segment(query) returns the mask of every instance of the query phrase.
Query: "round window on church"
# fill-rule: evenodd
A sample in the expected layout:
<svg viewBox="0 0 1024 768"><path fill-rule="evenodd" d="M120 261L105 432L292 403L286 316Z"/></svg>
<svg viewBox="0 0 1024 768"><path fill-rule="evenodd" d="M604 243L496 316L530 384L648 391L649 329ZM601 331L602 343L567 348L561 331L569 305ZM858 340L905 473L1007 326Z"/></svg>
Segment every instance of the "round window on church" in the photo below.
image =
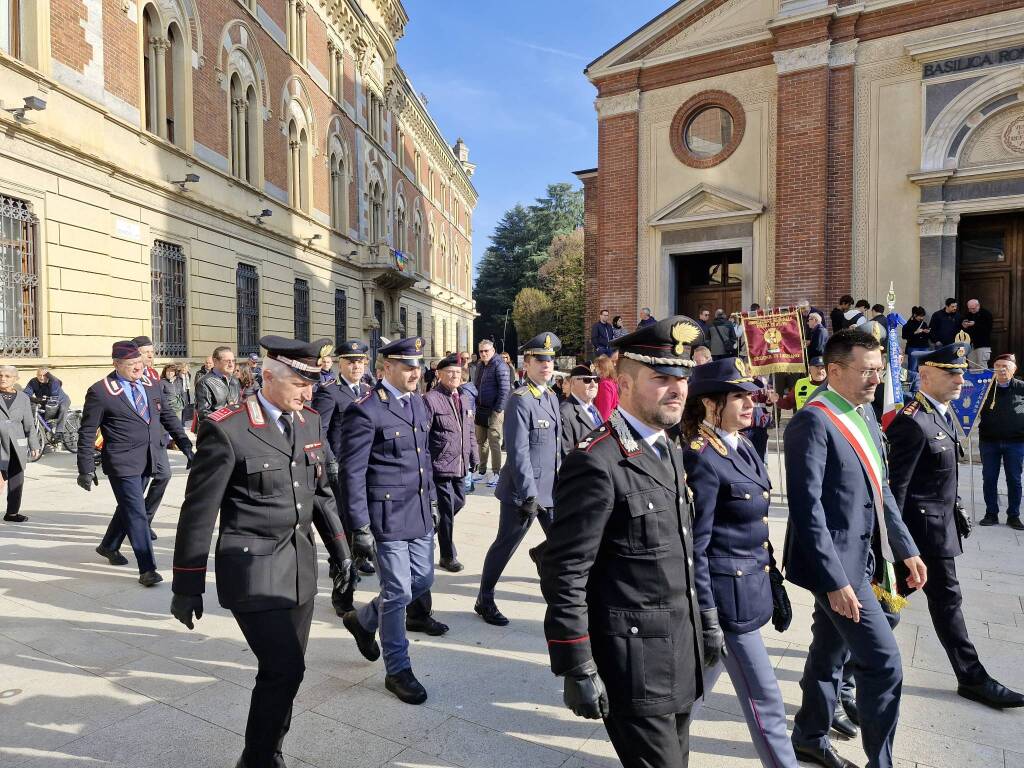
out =
<svg viewBox="0 0 1024 768"><path fill-rule="evenodd" d="M745 116L741 103L733 96L723 91L714 90L702 92L690 98L676 111L670 131L670 141L673 152L680 161L689 166L699 168L709 168L722 162L734 152L742 139L745 127Z"/></svg>
<svg viewBox="0 0 1024 768"><path fill-rule="evenodd" d="M695 155L702 158L711 157L720 153L729 145L733 132L733 123L731 115L724 108L713 106L701 110L691 117L684 129L684 141L687 148Z"/></svg>

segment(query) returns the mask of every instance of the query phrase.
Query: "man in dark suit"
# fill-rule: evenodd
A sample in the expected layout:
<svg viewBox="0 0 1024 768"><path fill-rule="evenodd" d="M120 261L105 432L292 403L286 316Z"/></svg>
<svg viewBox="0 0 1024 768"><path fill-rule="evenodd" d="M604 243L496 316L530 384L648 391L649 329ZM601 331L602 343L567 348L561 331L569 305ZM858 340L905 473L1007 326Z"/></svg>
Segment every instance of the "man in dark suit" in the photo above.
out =
<svg viewBox="0 0 1024 768"><path fill-rule="evenodd" d="M215 349L212 356L213 366L209 373L196 382L196 404L197 418L199 423L216 410L237 403L241 400L240 383L234 375L236 362L233 351L228 346L220 346Z"/></svg>
<svg viewBox="0 0 1024 768"><path fill-rule="evenodd" d="M112 356L114 371L87 390L79 434L77 461L79 486L88 491L97 483L95 472L95 445L97 429L102 431L103 443L101 453L102 467L109 480L118 505L103 539L96 551L112 564L123 565L129 562L117 549L127 534L136 557L140 573L139 581L145 586L152 586L163 580L156 568L144 492L147 482L167 459L163 441L164 432L170 433L186 458L192 461L192 445L174 412L167 406L159 381L152 381L145 376L143 358L132 341L119 341L113 345Z"/></svg>
<svg viewBox="0 0 1024 768"><path fill-rule="evenodd" d="M915 399L898 414L886 430L890 445L890 488L927 567L929 578L923 589L936 633L958 680L958 695L998 709L1024 706L1024 696L1003 686L988 675L968 634L962 610L962 597L954 560L963 552L961 537L970 533L970 522L961 508L958 493L958 459L963 453L949 402L959 397L968 365L966 344L952 344L920 357L920 390Z"/></svg>
<svg viewBox="0 0 1024 768"><path fill-rule="evenodd" d="M318 353L325 340L309 343L268 335L259 341L267 350L263 388L244 402L215 411L200 426L196 464L188 479L175 542L171 613L191 630L202 614L210 541L219 511L220 525L215 558L217 594L221 606L231 611L259 664L245 732L245 748L236 768L279 768L284 765L281 745L290 725L293 699L304 677L304 657L317 589L317 558L311 525L316 525L330 553L347 575L349 552L333 496L326 480L326 452L321 439L319 415L306 404L319 377Z"/></svg>
<svg viewBox="0 0 1024 768"><path fill-rule="evenodd" d="M849 328L829 338L825 352L828 386L820 389L796 414L785 432L785 454L789 509L784 565L789 580L814 594L812 640L801 681L803 700L795 719L792 738L797 758L831 768L850 768L854 765L837 754L827 738L835 711L841 674L848 650L854 662L863 745L871 768L890 768L902 683L902 669L898 646L870 582L876 568L870 542L876 525L887 562L902 561L909 573L907 585L916 589L926 582L926 569L889 489L881 434L870 405L883 370L879 341L866 332Z"/></svg>
<svg viewBox="0 0 1024 768"><path fill-rule="evenodd" d="M406 633L406 607L430 589L434 575L433 556L437 509L429 445L430 416L421 396L416 391L421 375L423 341L419 336L390 342L377 352L384 365L384 376L374 389L346 411L339 456L347 529L352 532L352 551L356 557L367 557L375 551L381 594L359 609L345 614L343 620L365 658L373 662L382 654L375 637L379 628L386 672L384 686L406 704L422 704L428 695L413 673Z"/></svg>
<svg viewBox="0 0 1024 768"><path fill-rule="evenodd" d="M677 768L688 764L690 709L702 694L703 632L694 584L691 521L693 517L692 495L687 488L682 453L665 433L680 422L692 365L687 348L702 336L698 324L687 317L670 317L614 341L620 353L617 376L621 403L610 419L567 456L556 485L554 519L539 555L541 587L547 606L544 624L552 671L564 679L564 702L576 715L602 719L624 768Z"/></svg>
<svg viewBox="0 0 1024 768"><path fill-rule="evenodd" d="M593 324L591 331L591 342L595 356L606 355L610 356L612 352L611 346L611 342L614 337L613 327L609 320L610 316L609 310L603 308L599 314L599 321Z"/></svg>
<svg viewBox="0 0 1024 768"><path fill-rule="evenodd" d="M321 379L313 395L312 406L321 416L321 438L327 452L327 475L340 511L345 508L343 490L340 483L337 457L341 448L341 439L345 413L350 406L370 390L361 380L366 368L369 347L360 340L348 340L334 350L338 361L338 380L325 384ZM342 580L338 572L338 565L332 558L329 562L331 579L336 584L332 590L332 604L338 617L354 609L353 595L359 577L354 572ZM359 568L370 574L374 573L373 565L367 560ZM338 589L344 583L345 589Z"/></svg>
<svg viewBox="0 0 1024 768"><path fill-rule="evenodd" d="M602 420L593 402L598 390L597 377L588 366L580 365L573 368L570 374L570 395L560 406L561 423L560 428L560 455L562 459L582 441L585 436L601 425Z"/></svg>
<svg viewBox="0 0 1024 768"><path fill-rule="evenodd" d="M168 456L165 446L157 456L158 462L150 478L145 491L145 504L150 526L150 537L156 541L157 536L153 529L153 521L162 501L165 492L171 478L171 470ZM144 368L143 377L161 387L160 375L154 366L155 356L155 346L149 336L139 336L130 340L137 346L142 357ZM114 541L114 549L118 549L123 542L124 535Z"/></svg>

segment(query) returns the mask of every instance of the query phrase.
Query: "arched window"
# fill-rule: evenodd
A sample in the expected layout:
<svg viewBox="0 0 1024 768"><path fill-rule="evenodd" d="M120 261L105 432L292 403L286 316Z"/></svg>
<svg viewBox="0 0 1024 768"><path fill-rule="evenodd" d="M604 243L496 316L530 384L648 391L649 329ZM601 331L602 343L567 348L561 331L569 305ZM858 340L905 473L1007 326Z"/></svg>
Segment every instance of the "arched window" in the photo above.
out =
<svg viewBox="0 0 1024 768"><path fill-rule="evenodd" d="M398 197L395 204L395 224L394 245L395 249L403 252L407 249L406 226L407 226L405 205L404 198Z"/></svg>
<svg viewBox="0 0 1024 768"><path fill-rule="evenodd" d="M310 173L309 135L305 126L299 126L294 119L289 122L288 130L289 166L289 202L291 206L305 213L309 213L310 190L309 185Z"/></svg>
<svg viewBox="0 0 1024 768"><path fill-rule="evenodd" d="M269 95L266 86L267 79L262 57L253 35L243 22L235 21L227 27L221 40L221 58L217 64L227 80L222 83L226 98L229 155L228 164L233 176L258 188L262 188L263 166L263 141L265 109Z"/></svg>
<svg viewBox="0 0 1024 768"><path fill-rule="evenodd" d="M258 101L255 88L251 83L244 87L238 73L232 73L230 85L230 113L231 171L234 176L253 184L257 183L258 158L257 154L259 126L259 114Z"/></svg>
<svg viewBox="0 0 1024 768"><path fill-rule="evenodd" d="M423 252L423 235L422 218L420 212L417 210L414 215L412 240L411 247L415 256L415 265L417 271L422 272L423 270L422 258Z"/></svg>
<svg viewBox="0 0 1024 768"><path fill-rule="evenodd" d="M340 151L333 151L330 158L330 197L331 227L347 235L349 226L348 221L349 206L348 201L348 181L344 158Z"/></svg>
<svg viewBox="0 0 1024 768"><path fill-rule="evenodd" d="M439 250L438 257L439 260L437 264L438 274L444 275L446 284L450 287L451 283L450 275L447 264L448 256L447 250L448 251L446 238L442 237Z"/></svg>
<svg viewBox="0 0 1024 768"><path fill-rule="evenodd" d="M369 222L370 228L369 232L371 243L377 243L381 242L385 239L384 224L384 198L383 187L379 181L375 180L371 184L369 189L370 205L370 218Z"/></svg>
<svg viewBox="0 0 1024 768"><path fill-rule="evenodd" d="M144 87L144 126L146 130L183 148L188 148L188 138L190 134L189 89L191 70L192 49L185 28L178 19L162 20L155 6L150 2L143 10L142 56Z"/></svg>
<svg viewBox="0 0 1024 768"><path fill-rule="evenodd" d="M455 290L461 290L461 264L460 253L457 245L453 245L452 251L453 251L452 261L451 282Z"/></svg>

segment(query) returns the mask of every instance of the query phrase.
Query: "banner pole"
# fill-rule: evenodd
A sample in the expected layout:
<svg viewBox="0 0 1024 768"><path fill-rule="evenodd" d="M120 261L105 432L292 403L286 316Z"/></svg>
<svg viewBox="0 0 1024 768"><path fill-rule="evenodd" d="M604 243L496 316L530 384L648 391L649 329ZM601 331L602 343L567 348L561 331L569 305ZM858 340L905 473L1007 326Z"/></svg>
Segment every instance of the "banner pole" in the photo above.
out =
<svg viewBox="0 0 1024 768"><path fill-rule="evenodd" d="M775 404L771 404L773 415L775 438L776 459L779 473L779 483L780 503L784 504L787 503L785 472L780 434L781 409ZM774 392L778 393L776 385L776 373L771 373L771 387Z"/></svg>
<svg viewBox="0 0 1024 768"><path fill-rule="evenodd" d="M969 446L968 459L968 463L970 475L971 501L971 516L972 522L977 522L976 509L975 474L973 467L973 429L972 434L968 435Z"/></svg>

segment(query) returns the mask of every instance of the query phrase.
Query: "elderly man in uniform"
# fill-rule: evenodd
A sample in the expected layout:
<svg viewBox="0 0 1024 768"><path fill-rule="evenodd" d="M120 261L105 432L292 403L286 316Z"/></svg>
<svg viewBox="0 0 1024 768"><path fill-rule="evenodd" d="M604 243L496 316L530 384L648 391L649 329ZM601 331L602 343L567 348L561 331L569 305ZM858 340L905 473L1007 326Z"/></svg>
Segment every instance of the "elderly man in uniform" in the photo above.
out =
<svg viewBox="0 0 1024 768"><path fill-rule="evenodd" d="M979 660L977 652L969 637L962 609L962 597L954 560L963 553L961 538L971 533L971 521L960 505L958 494L958 458L963 455L950 402L959 397L968 365L966 344L952 344L919 357L920 389L915 399L900 412L886 430L890 445L890 486L905 522L921 552L929 577L923 588L936 634L946 653L958 682L958 695L998 709L1024 706L1024 696L1007 688L991 678Z"/></svg>
<svg viewBox="0 0 1024 768"><path fill-rule="evenodd" d="M501 503L497 535L485 556L475 611L489 624L504 626L510 622L495 605L494 597L495 585L536 517L546 533L552 518L554 480L559 462L560 414L558 400L547 384L554 371L554 358L561 346L558 336L545 331L527 342L519 351L524 354L526 384L512 392L504 425L504 440L507 456L494 493Z"/></svg>
<svg viewBox="0 0 1024 768"><path fill-rule="evenodd" d="M283 768L282 743L291 723L292 702L304 676L304 657L317 589L317 557L311 525L317 526L332 557L347 575L349 551L326 476L327 459L317 413L305 405L319 376L318 353L325 340L309 343L268 335L259 341L267 349L263 389L243 403L228 406L211 414L200 426L196 464L188 479L175 542L171 613L191 630L203 612L203 597L211 537L219 511L220 526L215 559L217 593L221 606L231 611L259 664L245 732L245 747L237 768Z"/></svg>
<svg viewBox="0 0 1024 768"><path fill-rule="evenodd" d="M163 442L164 433L169 432L188 461L192 461L192 445L180 422L165 401L160 383L145 376L144 360L133 341L114 342L112 350L113 372L87 390L80 429L77 458L79 486L89 492L97 482L95 472L95 444L97 428L103 432L101 456L103 470L109 479L117 504L113 517L101 542L95 551L114 565L125 565L128 561L118 550L126 534L134 551L140 572L139 581L145 586L152 586L163 580L157 571L151 538L150 521L144 491L148 482L168 461Z"/></svg>
<svg viewBox="0 0 1024 768"><path fill-rule="evenodd" d="M212 356L213 366L207 375L196 382L196 405L197 418L200 423L212 413L228 405L239 403L241 397L240 382L234 375L236 361L233 352L227 345L215 348Z"/></svg>
<svg viewBox="0 0 1024 768"><path fill-rule="evenodd" d="M798 759L832 768L850 768L854 765L835 752L828 735L836 710L839 683L848 652L854 663L863 746L871 768L891 768L902 684L900 649L870 583L876 569L870 541L877 524L883 553L889 563L901 561L909 573L907 584L915 589L925 585L927 570L889 489L881 432L869 406L884 370L879 343L872 334L849 328L832 336L825 347L828 387L820 388L804 407L797 411L785 433L785 457L789 510L784 563L787 579L813 593L812 639L801 681L803 699L795 718L792 740Z"/></svg>
<svg viewBox="0 0 1024 768"><path fill-rule="evenodd" d="M617 375L621 402L608 421L587 437L566 458L556 485L554 518L540 561L541 587L548 606L544 623L552 671L564 679L564 702L576 715L603 721L620 760L626 768L681 768L688 763L690 710L702 693L703 633L694 582L691 522L693 515L692 496L687 489L682 453L665 432L679 423L687 393L687 379L692 368L689 347L702 336L700 326L690 318L675 315L612 342L620 352Z"/></svg>
<svg viewBox="0 0 1024 768"><path fill-rule="evenodd" d="M560 406L560 456L561 460L588 434L601 425L603 420L593 402L598 392L598 379L588 366L578 365L571 370L569 381L570 395Z"/></svg>
<svg viewBox="0 0 1024 768"><path fill-rule="evenodd" d="M429 445L430 416L421 396L415 392L421 376L423 340L419 337L400 339L381 347L378 354L384 365L383 377L371 392L347 410L339 455L341 482L346 502L347 529L352 532L352 551L356 557L369 557L375 550L381 593L369 603L343 617L344 626L354 635L361 654L372 662L382 655L375 636L379 628L386 672L385 687L405 703L422 704L428 695L413 673L406 633L406 607L429 591L434 577L433 555L437 510Z"/></svg>
<svg viewBox="0 0 1024 768"><path fill-rule="evenodd" d="M341 438L345 413L350 406L369 391L369 387L360 381L365 372L369 347L360 340L348 340L335 349L339 374L337 380L327 384L323 384L322 373L314 392L312 406L321 416L321 436L328 457L327 472L329 481L340 511L346 506L340 481L337 457L341 448ZM339 574L338 564L329 559L330 577L335 585L332 591L332 604L339 617L354 609L353 595L358 579L355 572L344 578ZM368 560L358 567L368 574L374 573L374 568ZM345 589L339 588L344 583Z"/></svg>

